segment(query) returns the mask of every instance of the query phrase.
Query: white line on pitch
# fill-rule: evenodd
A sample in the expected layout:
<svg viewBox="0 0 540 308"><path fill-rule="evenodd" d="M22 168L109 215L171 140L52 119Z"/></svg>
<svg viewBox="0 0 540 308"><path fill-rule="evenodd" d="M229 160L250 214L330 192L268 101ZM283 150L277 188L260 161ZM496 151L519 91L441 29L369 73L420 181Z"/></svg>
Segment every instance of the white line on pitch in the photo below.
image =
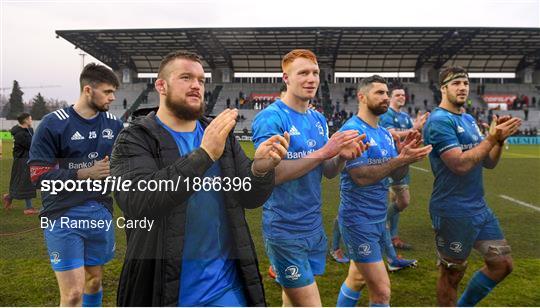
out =
<svg viewBox="0 0 540 308"><path fill-rule="evenodd" d="M425 172L429 172L429 170L419 167L413 166L411 166L409 167L417 170Z"/></svg>
<svg viewBox="0 0 540 308"><path fill-rule="evenodd" d="M509 153L505 153L505 155L516 156L527 158L531 158L536 159L540 158L537 156L527 155L525 154L515 153L507 152Z"/></svg>
<svg viewBox="0 0 540 308"><path fill-rule="evenodd" d="M502 198L513 202L520 205L533 209L540 212L540 207L535 206L531 204L521 201L505 195L498 195Z"/></svg>

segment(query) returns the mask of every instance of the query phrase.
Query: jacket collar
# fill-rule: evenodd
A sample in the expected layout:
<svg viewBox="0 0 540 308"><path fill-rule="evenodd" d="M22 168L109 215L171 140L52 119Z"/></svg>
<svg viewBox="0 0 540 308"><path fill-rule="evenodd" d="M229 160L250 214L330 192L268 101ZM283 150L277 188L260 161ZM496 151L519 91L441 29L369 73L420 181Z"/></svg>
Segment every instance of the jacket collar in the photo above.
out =
<svg viewBox="0 0 540 308"><path fill-rule="evenodd" d="M158 140L163 140L164 136L171 136L157 121L156 114L157 108L156 108L146 116L137 119L133 121L132 125L136 125L145 128L152 137ZM210 118L204 116L199 119L201 122L201 126L206 127L211 122Z"/></svg>

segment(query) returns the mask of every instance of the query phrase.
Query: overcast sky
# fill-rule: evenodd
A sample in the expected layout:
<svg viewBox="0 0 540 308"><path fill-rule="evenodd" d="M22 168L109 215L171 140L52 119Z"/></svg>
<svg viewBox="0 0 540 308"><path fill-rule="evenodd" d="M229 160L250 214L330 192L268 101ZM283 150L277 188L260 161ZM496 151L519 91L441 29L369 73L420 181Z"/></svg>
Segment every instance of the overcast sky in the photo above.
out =
<svg viewBox="0 0 540 308"><path fill-rule="evenodd" d="M13 80L18 80L23 88L25 102L40 91L46 97L64 99L71 103L78 97L78 77L81 67L81 50L76 50L73 45L61 38L56 39L55 30L202 27L245 27L326 26L373 27L515 27L540 28L540 0L459 0L441 1L437 0L355 1L328 0L324 1L302 0L244 1L227 0L219 1L83 1L14 1L0 0L0 47L0 86L4 95L9 96ZM87 56L84 62L95 61L92 57Z"/></svg>

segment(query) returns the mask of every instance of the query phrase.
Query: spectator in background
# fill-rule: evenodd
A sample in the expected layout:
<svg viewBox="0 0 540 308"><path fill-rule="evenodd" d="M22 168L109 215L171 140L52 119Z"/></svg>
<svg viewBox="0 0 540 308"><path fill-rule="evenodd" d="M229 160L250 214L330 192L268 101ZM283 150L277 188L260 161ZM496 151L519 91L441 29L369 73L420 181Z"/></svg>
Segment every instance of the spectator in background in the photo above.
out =
<svg viewBox="0 0 540 308"><path fill-rule="evenodd" d="M123 108L126 109L127 109L127 100L128 99L124 98L123 103Z"/></svg>
<svg viewBox="0 0 540 308"><path fill-rule="evenodd" d="M529 112L528 108L528 104L524 103L522 108L524 113L524 120L527 121L528 121L528 116Z"/></svg>
<svg viewBox="0 0 540 308"><path fill-rule="evenodd" d="M427 110L427 107L428 103L427 99L424 99L423 103L424 105L424 109Z"/></svg>
<svg viewBox="0 0 540 308"><path fill-rule="evenodd" d="M239 107L239 98L236 98L235 101L235 108L238 109Z"/></svg>
<svg viewBox="0 0 540 308"><path fill-rule="evenodd" d="M533 96L531 102L532 100L532 107L535 108L536 106L536 98L537 97Z"/></svg>
<svg viewBox="0 0 540 308"><path fill-rule="evenodd" d="M13 156L13 161L10 180L9 193L3 195L3 203L5 209L12 209L12 199L25 200L25 210L22 212L26 215L38 214L39 210L32 208L32 198L36 197L35 189L30 180L30 172L27 163L31 143L34 132L32 125L32 117L27 113L22 113L17 118L18 124L13 127L10 131L14 139Z"/></svg>
<svg viewBox="0 0 540 308"><path fill-rule="evenodd" d="M229 110L230 107L230 105L231 101L230 98L227 98L226 102L226 106Z"/></svg>

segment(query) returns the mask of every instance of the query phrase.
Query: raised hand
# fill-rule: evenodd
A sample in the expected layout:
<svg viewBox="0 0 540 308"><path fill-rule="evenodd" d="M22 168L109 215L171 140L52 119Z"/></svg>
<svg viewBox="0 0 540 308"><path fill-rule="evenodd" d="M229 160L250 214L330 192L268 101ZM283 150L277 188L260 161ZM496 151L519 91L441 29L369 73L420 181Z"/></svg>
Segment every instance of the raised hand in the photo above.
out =
<svg viewBox="0 0 540 308"><path fill-rule="evenodd" d="M392 131L392 135L396 144L396 148L398 153L400 153L405 146L409 146L412 148L417 148L422 145L423 141L422 136L419 131L415 130L411 130L407 135L403 141L401 141L398 135L393 132Z"/></svg>
<svg viewBox="0 0 540 308"><path fill-rule="evenodd" d="M488 137L494 138L496 140L500 143L504 142L504 140L515 133L519 128L522 122L520 118L513 118L503 117L499 118L495 115L494 115L488 131Z"/></svg>
<svg viewBox="0 0 540 308"><path fill-rule="evenodd" d="M206 127L201 143L201 148L205 150L213 161L215 161L219 159L223 153L225 145L226 139L232 128L235 126L238 113L237 109L226 109L221 113Z"/></svg>
<svg viewBox="0 0 540 308"><path fill-rule="evenodd" d="M354 138L352 142L344 146L340 152L339 155L342 159L348 160L352 160L362 155L362 153L366 151L368 147L368 144L362 141L366 138L366 134L363 134L359 136L355 138Z"/></svg>
<svg viewBox="0 0 540 308"><path fill-rule="evenodd" d="M85 179L89 178L95 180L100 180L110 176L110 169L109 156L106 156L103 160L95 161L92 167L80 169L77 172L77 177L80 179Z"/></svg>
<svg viewBox="0 0 540 308"><path fill-rule="evenodd" d="M430 153L432 149L431 145L424 146L419 148L416 141L409 144L405 145L401 150L398 156L398 159L402 159L406 164L410 164L419 161L423 159Z"/></svg>
<svg viewBox="0 0 540 308"><path fill-rule="evenodd" d="M422 131L424 125L428 118L430 114L431 113L427 112L423 114L419 111L416 118L415 119L413 125L413 129L420 131Z"/></svg>
<svg viewBox="0 0 540 308"><path fill-rule="evenodd" d="M256 151L254 156L254 160L252 168L254 174L264 174L270 171L276 167L287 154L288 149L290 141L290 136L288 132L285 132L283 136L279 135L275 135L271 137L259 145Z"/></svg>
<svg viewBox="0 0 540 308"><path fill-rule="evenodd" d="M354 139L358 137L358 131L354 130L346 130L348 131L337 132L332 135L328 141L320 150L325 160L332 158L340 153L343 148L348 145L354 141Z"/></svg>

